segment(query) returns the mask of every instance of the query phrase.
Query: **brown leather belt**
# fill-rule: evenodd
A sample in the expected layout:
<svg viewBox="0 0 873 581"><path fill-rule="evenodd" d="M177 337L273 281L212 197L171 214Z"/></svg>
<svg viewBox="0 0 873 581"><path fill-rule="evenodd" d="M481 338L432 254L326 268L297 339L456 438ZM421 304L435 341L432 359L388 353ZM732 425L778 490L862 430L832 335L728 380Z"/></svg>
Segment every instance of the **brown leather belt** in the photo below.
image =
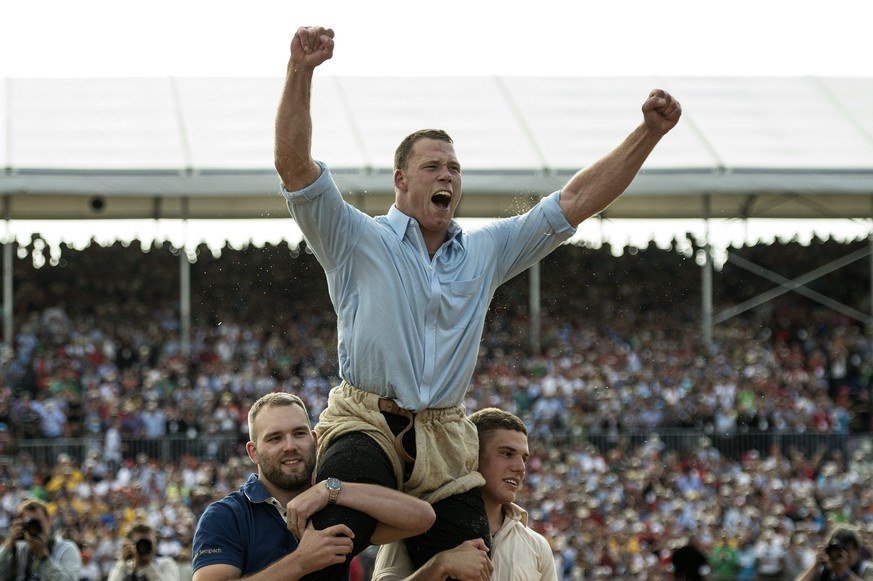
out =
<svg viewBox="0 0 873 581"><path fill-rule="evenodd" d="M396 435L394 441L396 450L400 458L407 463L414 463L415 459L408 454L403 445L403 436L414 426L415 413L400 407L395 401L381 397L378 401L379 410L389 414L401 416L406 418L410 421L405 428Z"/></svg>

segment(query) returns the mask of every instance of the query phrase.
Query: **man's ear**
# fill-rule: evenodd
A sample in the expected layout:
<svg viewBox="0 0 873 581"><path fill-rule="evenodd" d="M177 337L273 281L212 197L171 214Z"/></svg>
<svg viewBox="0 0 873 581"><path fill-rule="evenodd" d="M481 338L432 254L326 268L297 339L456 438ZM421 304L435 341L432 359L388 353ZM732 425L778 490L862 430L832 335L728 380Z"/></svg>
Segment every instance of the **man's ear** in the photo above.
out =
<svg viewBox="0 0 873 581"><path fill-rule="evenodd" d="M395 188L401 191L406 191L407 187L406 179L403 171L399 169L395 169L393 175L393 179Z"/></svg>
<svg viewBox="0 0 873 581"><path fill-rule="evenodd" d="M257 457L257 450L256 445L251 441L246 442L246 451L248 456L252 463L256 465L258 464Z"/></svg>

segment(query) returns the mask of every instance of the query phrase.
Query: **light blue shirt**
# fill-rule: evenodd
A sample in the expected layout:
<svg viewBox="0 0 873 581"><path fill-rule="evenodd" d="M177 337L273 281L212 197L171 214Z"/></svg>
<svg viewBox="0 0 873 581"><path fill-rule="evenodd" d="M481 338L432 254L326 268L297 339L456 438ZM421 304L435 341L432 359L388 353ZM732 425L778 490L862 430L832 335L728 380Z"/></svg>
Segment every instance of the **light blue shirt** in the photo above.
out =
<svg viewBox="0 0 873 581"><path fill-rule="evenodd" d="M466 232L453 220L446 239L431 261L417 222L392 205L387 215L372 218L345 202L325 165L321 164L322 174L313 184L295 193L282 189L290 211L302 231L307 243L326 272L330 296L338 318L338 354L341 377L356 387L396 401L401 407L415 411L455 406L462 401L474 372L487 309L497 287L541 260L575 233L559 206L559 191L550 195L525 214L492 222L483 227Z"/></svg>

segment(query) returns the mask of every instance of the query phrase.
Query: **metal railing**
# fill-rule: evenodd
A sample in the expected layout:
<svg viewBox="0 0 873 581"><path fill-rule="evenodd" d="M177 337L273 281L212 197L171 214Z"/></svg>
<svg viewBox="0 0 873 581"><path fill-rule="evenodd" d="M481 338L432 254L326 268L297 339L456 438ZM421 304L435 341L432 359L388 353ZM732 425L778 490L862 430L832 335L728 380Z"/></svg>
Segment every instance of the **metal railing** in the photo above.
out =
<svg viewBox="0 0 873 581"><path fill-rule="evenodd" d="M648 446L657 446L662 452L695 453L704 448L714 448L725 458L738 461L751 450L756 450L763 457L769 456L775 448L786 454L796 449L808 457L816 453L839 450L848 457L856 450L861 450L873 458L873 442L870 434L851 435L847 434L786 432L738 432L715 434L693 429L658 429L653 430L612 433L595 431L544 435L535 433L530 434L531 447L540 445L561 450L571 450L587 443L604 452L616 447L629 451ZM128 459L150 459L163 463L176 462L187 456L203 460L215 460L222 463L233 457L242 458L245 454L245 436L234 433L189 437L185 435L175 435L154 439L123 439L119 457L113 458L118 462ZM0 451L0 455L12 460L23 453L39 466L54 466L60 454L65 454L78 464L83 463L90 453L103 454L103 440L85 439L38 439L9 442Z"/></svg>
<svg viewBox="0 0 873 581"><path fill-rule="evenodd" d="M81 465L92 452L99 454L106 460L114 460L119 463L127 459L136 459L140 456L163 463L177 462L186 456L190 456L200 459L212 459L223 463L232 457L240 457L245 454L244 442L238 434L216 434L206 436L190 437L183 435L172 435L154 439L142 438L123 438L118 454L104 454L103 439L76 438L34 439L11 442L2 451L2 455L12 459L24 454L39 466L53 466L61 454L66 454L76 463Z"/></svg>
<svg viewBox="0 0 873 581"><path fill-rule="evenodd" d="M550 447L560 448L575 447L581 442L587 442L604 452L617 447L627 450L656 446L665 452L677 452L681 454L693 454L706 447L718 450L722 457L739 462L749 451L755 450L763 457L769 456L777 449L785 456L796 449L808 458L821 451L827 453L838 449L846 455L861 446L870 446L870 434L848 435L850 434L771 431L738 431L719 434L701 430L687 429L663 428L649 431L630 431L614 434L594 431L557 439L553 437L542 443Z"/></svg>

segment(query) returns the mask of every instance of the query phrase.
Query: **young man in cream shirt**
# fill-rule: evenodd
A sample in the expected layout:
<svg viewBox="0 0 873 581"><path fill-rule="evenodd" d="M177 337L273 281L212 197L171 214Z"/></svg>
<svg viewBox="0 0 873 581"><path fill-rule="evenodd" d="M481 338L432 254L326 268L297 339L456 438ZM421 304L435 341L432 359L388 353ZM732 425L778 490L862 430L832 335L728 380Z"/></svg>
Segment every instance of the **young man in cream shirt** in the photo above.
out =
<svg viewBox="0 0 873 581"><path fill-rule="evenodd" d="M518 417L496 408L487 408L473 413L470 418L477 428L479 439L479 470L486 482L481 488L492 537L493 551L490 559L483 539L469 540L455 548L438 553L416 571L402 542L381 546L377 555L372 581L425 581L451 579L462 581L556 581L557 577L554 555L546 539L538 533L527 527L527 512L514 502L525 476L529 453L526 427Z"/></svg>

